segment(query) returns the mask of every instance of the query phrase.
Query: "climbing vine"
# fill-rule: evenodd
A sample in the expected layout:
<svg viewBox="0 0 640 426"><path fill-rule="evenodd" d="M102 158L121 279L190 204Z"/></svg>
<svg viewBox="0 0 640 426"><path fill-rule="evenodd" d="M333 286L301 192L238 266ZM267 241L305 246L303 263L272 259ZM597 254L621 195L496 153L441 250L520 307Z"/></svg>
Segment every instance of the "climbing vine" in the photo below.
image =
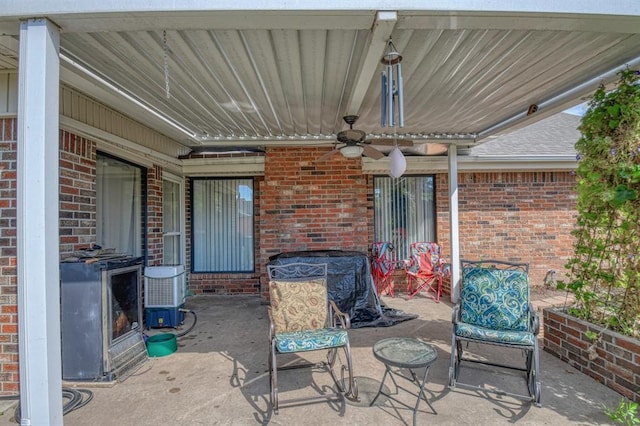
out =
<svg viewBox="0 0 640 426"><path fill-rule="evenodd" d="M640 74L633 70L624 70L619 73L619 81L612 91L600 86L593 96L579 128L582 134L575 146L578 152L577 185L577 226L573 233L575 240L573 256L567 263L567 281L559 286L567 288L575 294L576 304L569 312L576 316L629 336L639 337L640 331L640 99Z"/></svg>

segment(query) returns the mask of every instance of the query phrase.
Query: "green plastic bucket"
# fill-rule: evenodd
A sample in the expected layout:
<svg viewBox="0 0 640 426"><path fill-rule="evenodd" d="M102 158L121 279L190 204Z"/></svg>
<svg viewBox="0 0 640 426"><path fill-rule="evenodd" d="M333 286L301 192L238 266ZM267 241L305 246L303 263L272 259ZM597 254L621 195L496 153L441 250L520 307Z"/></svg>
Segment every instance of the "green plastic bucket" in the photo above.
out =
<svg viewBox="0 0 640 426"><path fill-rule="evenodd" d="M176 351L177 349L177 342L176 335L172 333L162 333L164 334L159 334L148 337L146 342L148 355L151 357L160 357L168 355Z"/></svg>

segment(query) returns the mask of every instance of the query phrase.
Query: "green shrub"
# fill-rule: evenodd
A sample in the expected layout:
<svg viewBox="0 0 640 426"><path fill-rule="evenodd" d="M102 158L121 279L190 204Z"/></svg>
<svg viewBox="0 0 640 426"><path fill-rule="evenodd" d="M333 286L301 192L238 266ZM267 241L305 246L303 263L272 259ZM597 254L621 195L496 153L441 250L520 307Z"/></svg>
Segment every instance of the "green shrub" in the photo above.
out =
<svg viewBox="0 0 640 426"><path fill-rule="evenodd" d="M640 419L638 416L638 403L628 401L622 398L619 403L617 407L613 410L605 407L605 413L613 422L627 426L633 426L640 425Z"/></svg>
<svg viewBox="0 0 640 426"><path fill-rule="evenodd" d="M608 91L601 86L593 96L579 128L582 134L575 146L578 152L577 185L577 226L573 233L575 240L573 256L567 264L567 282L559 285L572 291L576 297L576 305L570 310L571 314L629 336L638 337L640 326L640 88L638 71L626 70L619 73L620 77L615 89Z"/></svg>

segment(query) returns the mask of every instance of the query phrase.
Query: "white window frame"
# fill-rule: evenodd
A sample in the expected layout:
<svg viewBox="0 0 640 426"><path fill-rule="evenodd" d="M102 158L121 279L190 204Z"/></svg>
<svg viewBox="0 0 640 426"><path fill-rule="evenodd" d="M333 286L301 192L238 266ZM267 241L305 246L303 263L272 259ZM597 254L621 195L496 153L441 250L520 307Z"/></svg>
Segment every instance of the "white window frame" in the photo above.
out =
<svg viewBox="0 0 640 426"><path fill-rule="evenodd" d="M179 264L185 265L186 253L186 242L185 231L186 227L185 210L185 183L184 178L163 170L163 181L168 181L179 185L179 195L178 200L179 204L178 208L179 220L179 230L175 232L164 233L164 223L163 226L163 264L165 260L164 243L164 237L169 236L179 236L179 240L180 248L178 256ZM163 202L163 218L164 216L164 200Z"/></svg>

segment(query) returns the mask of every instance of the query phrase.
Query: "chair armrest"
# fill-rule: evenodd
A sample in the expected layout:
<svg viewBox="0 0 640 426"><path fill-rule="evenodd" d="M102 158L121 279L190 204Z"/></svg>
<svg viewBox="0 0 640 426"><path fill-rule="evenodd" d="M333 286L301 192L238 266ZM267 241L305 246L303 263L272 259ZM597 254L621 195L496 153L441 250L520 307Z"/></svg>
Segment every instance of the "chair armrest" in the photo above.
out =
<svg viewBox="0 0 640 426"><path fill-rule="evenodd" d="M275 335L275 325L273 320L272 315L271 307L269 306L267 309L269 320L269 340L271 341Z"/></svg>
<svg viewBox="0 0 640 426"><path fill-rule="evenodd" d="M410 259L403 259L402 261L399 261L399 263L401 262L402 268L403 269L407 272L413 267L414 263L415 263L413 258L408 258Z"/></svg>
<svg viewBox="0 0 640 426"><path fill-rule="evenodd" d="M438 268L441 274L444 278L448 278L451 277L451 269L450 264L446 262L446 260L441 258L439 264L439 268Z"/></svg>
<svg viewBox="0 0 640 426"><path fill-rule="evenodd" d="M453 306L452 313L452 322L453 324L457 324L460 320L460 303L457 303L457 304Z"/></svg>
<svg viewBox="0 0 640 426"><path fill-rule="evenodd" d="M333 300L329 300L330 308L331 319L331 323L332 327L337 327L339 322L341 328L346 329L350 329L350 317L348 313L345 313L340 310Z"/></svg>
<svg viewBox="0 0 640 426"><path fill-rule="evenodd" d="M533 334L537 336L539 333L540 326L539 317L532 304L533 303L529 303L530 319L530 326L533 332Z"/></svg>

